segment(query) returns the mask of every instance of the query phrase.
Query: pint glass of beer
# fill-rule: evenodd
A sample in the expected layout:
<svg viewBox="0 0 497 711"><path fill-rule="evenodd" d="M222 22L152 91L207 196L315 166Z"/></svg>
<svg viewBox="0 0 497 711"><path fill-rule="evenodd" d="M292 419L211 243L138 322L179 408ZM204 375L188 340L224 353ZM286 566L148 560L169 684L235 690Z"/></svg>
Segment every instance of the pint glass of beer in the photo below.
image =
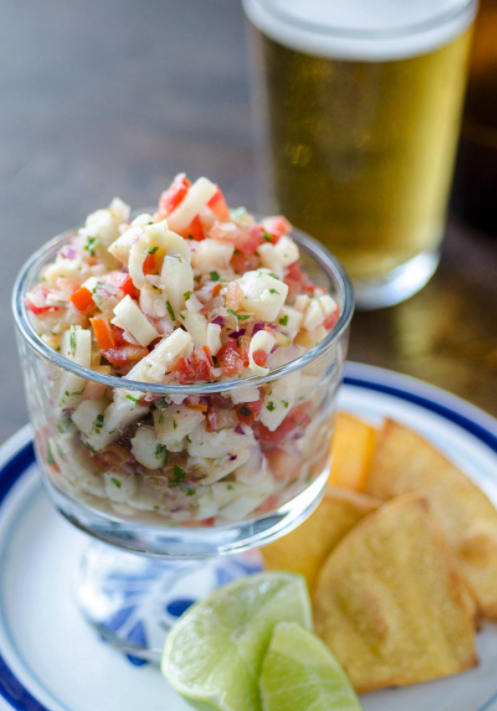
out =
<svg viewBox="0 0 497 711"><path fill-rule="evenodd" d="M475 0L302 0L242 0L250 21L256 69L256 114L262 134L263 195L270 198L262 208L282 211L296 225L321 240L344 264L355 285L358 306L368 309L391 305L411 296L427 282L438 265L459 130L472 22L477 8Z"/></svg>

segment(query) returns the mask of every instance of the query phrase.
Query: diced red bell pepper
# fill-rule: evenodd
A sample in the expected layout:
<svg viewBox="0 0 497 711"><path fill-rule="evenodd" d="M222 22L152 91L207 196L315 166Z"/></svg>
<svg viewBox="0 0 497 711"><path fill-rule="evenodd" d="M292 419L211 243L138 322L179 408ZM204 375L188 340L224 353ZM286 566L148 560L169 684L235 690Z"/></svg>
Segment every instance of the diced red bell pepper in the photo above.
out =
<svg viewBox="0 0 497 711"><path fill-rule="evenodd" d="M89 320L93 328L97 342L98 347L100 351L116 348L116 343L113 330L109 322L106 318L94 318Z"/></svg>
<svg viewBox="0 0 497 711"><path fill-rule="evenodd" d="M305 429L311 421L311 418L307 411L308 407L308 403L303 404L293 408L277 429L272 432L266 426L261 423L257 423L254 428L255 435L264 443L267 444L275 445L286 439L293 432L298 428Z"/></svg>
<svg viewBox="0 0 497 711"><path fill-rule="evenodd" d="M95 306L93 299L93 295L89 289L85 287L81 287L74 292L71 296L70 299L74 306L82 313L86 313L93 309Z"/></svg>

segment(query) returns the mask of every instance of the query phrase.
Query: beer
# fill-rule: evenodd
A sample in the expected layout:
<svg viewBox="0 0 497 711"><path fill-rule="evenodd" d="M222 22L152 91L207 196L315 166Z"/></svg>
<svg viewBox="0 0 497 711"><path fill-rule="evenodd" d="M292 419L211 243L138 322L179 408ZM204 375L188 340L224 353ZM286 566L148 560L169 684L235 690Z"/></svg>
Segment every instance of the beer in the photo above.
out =
<svg viewBox="0 0 497 711"><path fill-rule="evenodd" d="M468 90L465 104L459 158L456 174L456 186L454 203L454 210L474 226L497 236L496 188L497 184L497 0L481 0L480 6L476 22L470 62Z"/></svg>
<svg viewBox="0 0 497 711"><path fill-rule="evenodd" d="M436 0L401 4L392 18L392 5L382 0L306 0L245 0L245 8L252 22L260 90L258 102L265 134L265 194L271 197L274 204L263 206L284 212L294 224L318 238L338 256L353 279L360 305L372 307L394 303L419 290L435 270L445 223L447 203L458 136L474 5L470 0L449 3L452 13L444 18L433 19L431 13L447 9L447 3Z"/></svg>

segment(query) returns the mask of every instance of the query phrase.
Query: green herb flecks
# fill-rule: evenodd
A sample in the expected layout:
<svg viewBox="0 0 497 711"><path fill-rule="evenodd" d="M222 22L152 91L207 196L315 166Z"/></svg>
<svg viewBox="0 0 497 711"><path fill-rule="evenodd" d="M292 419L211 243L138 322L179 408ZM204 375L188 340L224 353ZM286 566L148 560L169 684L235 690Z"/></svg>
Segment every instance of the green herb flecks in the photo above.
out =
<svg viewBox="0 0 497 711"><path fill-rule="evenodd" d="M185 480L186 476L186 471L177 465L175 465L174 468L174 476L172 480L171 479L171 483L176 484L182 483Z"/></svg>
<svg viewBox="0 0 497 711"><path fill-rule="evenodd" d="M210 274L210 280L214 282L216 282L220 281L220 276L218 272L216 271L211 271Z"/></svg>
<svg viewBox="0 0 497 711"><path fill-rule="evenodd" d="M76 330L75 325L72 323L70 326L70 347L72 355L75 356L77 347Z"/></svg>
<svg viewBox="0 0 497 711"><path fill-rule="evenodd" d="M140 398L133 397L132 395L128 394L127 393L126 398L135 403L139 402Z"/></svg>
<svg viewBox="0 0 497 711"><path fill-rule="evenodd" d="M174 321L177 320L176 319L174 311L172 306L169 300L167 300L166 304L169 315L173 322Z"/></svg>
<svg viewBox="0 0 497 711"><path fill-rule="evenodd" d="M122 482L117 479L113 477L112 476L111 480L114 485L119 489L123 488L122 487Z"/></svg>
<svg viewBox="0 0 497 711"><path fill-rule="evenodd" d="M158 251L159 247L157 246L153 246L150 250L149 248L148 254L151 255L155 254Z"/></svg>
<svg viewBox="0 0 497 711"><path fill-rule="evenodd" d="M287 315L285 315L279 319L279 324L283 326L288 326L289 316Z"/></svg>
<svg viewBox="0 0 497 711"><path fill-rule="evenodd" d="M96 250L99 245L99 240L95 237L89 237L88 236L87 243L84 248L88 252L91 257L95 257L95 252Z"/></svg>
<svg viewBox="0 0 497 711"><path fill-rule="evenodd" d="M275 410L276 408L277 407L275 403L271 401L272 402L269 402L267 406L266 405L267 410L271 412Z"/></svg>
<svg viewBox="0 0 497 711"><path fill-rule="evenodd" d="M192 295L193 293L193 292L189 290L190 291L185 292L183 295L185 299L185 301L188 301Z"/></svg>

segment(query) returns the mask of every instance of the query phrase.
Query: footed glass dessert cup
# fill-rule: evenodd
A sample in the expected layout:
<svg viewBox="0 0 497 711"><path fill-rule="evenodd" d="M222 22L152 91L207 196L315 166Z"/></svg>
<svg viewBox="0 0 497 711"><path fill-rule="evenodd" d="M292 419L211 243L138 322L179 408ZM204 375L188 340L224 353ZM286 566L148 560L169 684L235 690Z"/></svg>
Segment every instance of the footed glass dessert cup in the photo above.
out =
<svg viewBox="0 0 497 711"><path fill-rule="evenodd" d="M37 335L25 308L25 295L40 279L41 270L75 232L67 232L43 246L23 267L14 286L13 303L20 357L39 467L50 498L65 518L94 539L76 574L76 594L83 614L104 636L136 659L157 660L168 628L187 606L223 583L257 569L257 559L250 555L236 556L269 543L301 523L317 505L326 482L338 390L341 384L353 306L353 290L341 266L321 244L296 229L291 234L300 249L303 267L317 285L324 286L340 306L338 324L310 351L262 377L253 376L242 380L181 385L138 382L92 371L53 349ZM262 403L279 422L272 431L261 424L251 403ZM105 420L102 415L103 398L107 406ZM209 416L216 427L206 425Z"/></svg>

